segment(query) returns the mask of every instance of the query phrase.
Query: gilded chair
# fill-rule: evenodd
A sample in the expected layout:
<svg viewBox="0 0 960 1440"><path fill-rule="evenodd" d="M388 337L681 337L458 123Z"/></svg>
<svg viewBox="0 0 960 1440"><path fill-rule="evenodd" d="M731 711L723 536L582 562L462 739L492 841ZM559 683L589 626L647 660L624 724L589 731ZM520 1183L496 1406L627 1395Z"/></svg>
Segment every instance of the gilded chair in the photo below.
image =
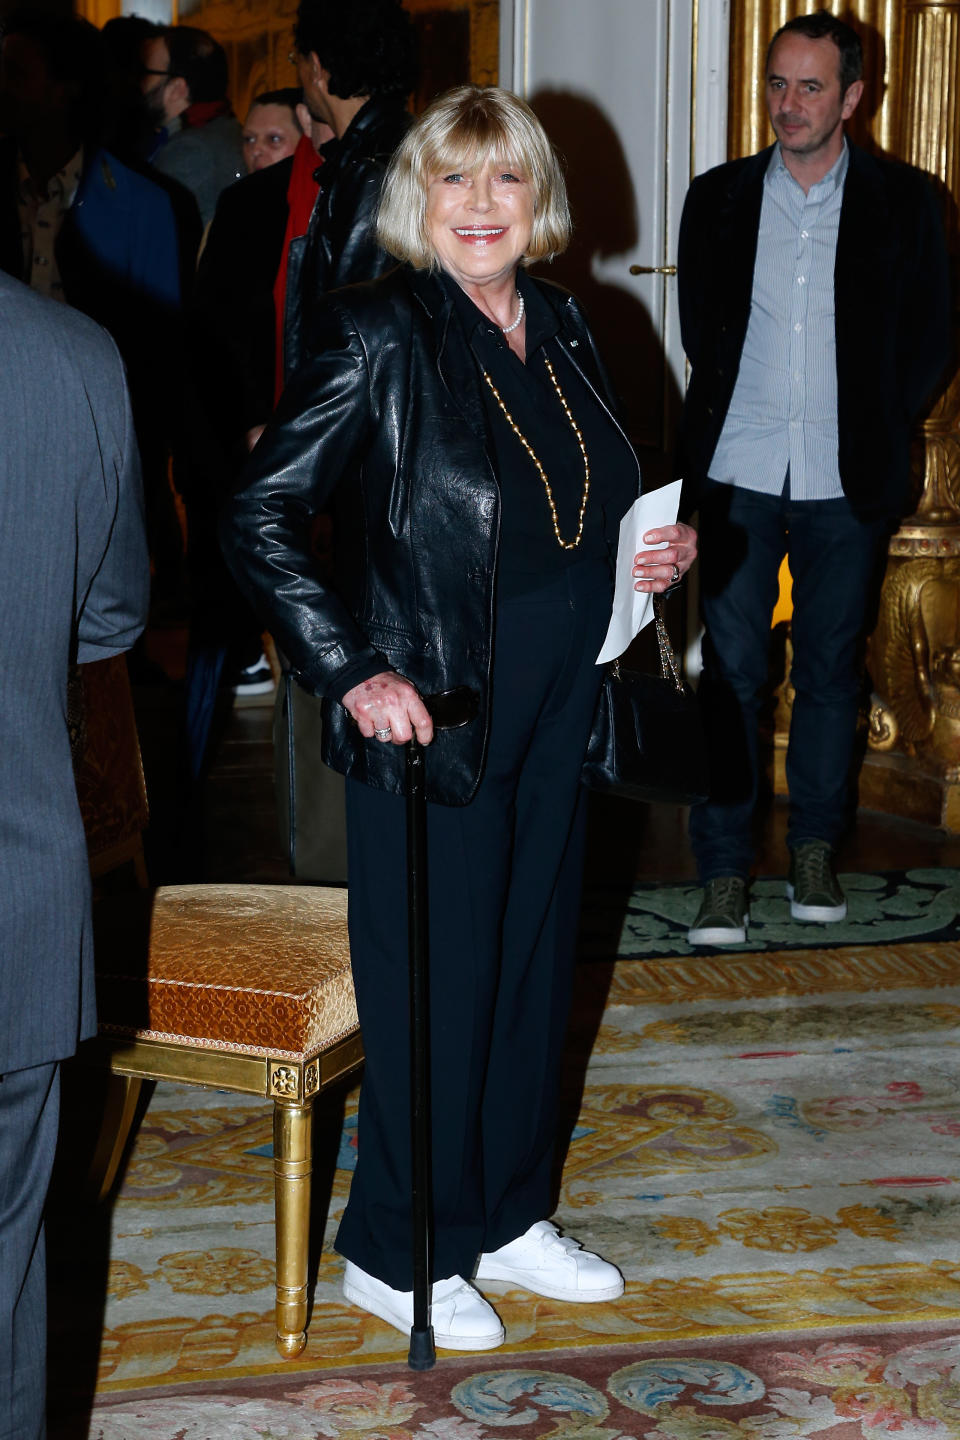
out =
<svg viewBox="0 0 960 1440"><path fill-rule="evenodd" d="M297 1356L306 1344L308 1246L312 1160L312 1107L317 1094L358 1068L363 1059L350 966L345 890L325 887L203 884L103 894L94 907L99 1037L81 1048L81 1060L106 1067L115 1078L96 1164L103 1177L101 1194L111 1187L135 1115L142 1080L168 1080L257 1095L273 1103L277 1346L283 1357ZM122 659L82 668L88 672L105 666L103 676L85 675L84 756L77 774L105 775L109 767L95 758L103 741L117 747L115 718L127 705L130 728L134 718ZM117 842L101 845L98 815L132 814L132 800L118 804L115 796L97 808L94 786L80 789L93 866L108 847L115 858L127 852ZM134 728L135 765L126 766L132 793L143 786ZM103 704L109 695L109 721L100 726Z"/></svg>

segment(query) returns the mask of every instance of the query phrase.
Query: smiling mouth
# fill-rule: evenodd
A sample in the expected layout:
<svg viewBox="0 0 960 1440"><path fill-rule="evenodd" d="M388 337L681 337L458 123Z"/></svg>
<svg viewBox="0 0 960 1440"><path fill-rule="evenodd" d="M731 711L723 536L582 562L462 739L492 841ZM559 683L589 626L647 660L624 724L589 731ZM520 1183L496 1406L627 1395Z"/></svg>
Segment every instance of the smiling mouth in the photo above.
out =
<svg viewBox="0 0 960 1440"><path fill-rule="evenodd" d="M506 233L505 227L495 227L485 228L477 227L465 228L455 228L454 232L460 239L485 241L499 238Z"/></svg>

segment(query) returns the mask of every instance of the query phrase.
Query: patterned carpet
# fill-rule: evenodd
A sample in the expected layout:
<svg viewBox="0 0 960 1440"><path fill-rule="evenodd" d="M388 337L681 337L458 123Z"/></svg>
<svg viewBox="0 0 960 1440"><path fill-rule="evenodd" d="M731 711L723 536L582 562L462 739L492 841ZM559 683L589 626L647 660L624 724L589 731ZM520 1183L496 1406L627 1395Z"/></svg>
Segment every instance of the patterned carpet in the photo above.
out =
<svg viewBox="0 0 960 1440"><path fill-rule="evenodd" d="M345 1200L354 1154L356 1091L347 1098L306 1352L284 1366L273 1348L272 1196L269 1108L245 1097L158 1085L115 1208L108 1243L52 1245L56 1322L51 1361L63 1414L79 1414L96 1363L99 1400L90 1434L109 1440L338 1435L476 1439L512 1426L520 1435L725 1440L741 1430L768 1440L811 1434L894 1433L908 1440L960 1434L960 952L954 939L960 882L952 871L915 871L901 876L857 876L848 927L790 927L789 943L764 944L760 936L787 927L774 894L756 896L750 947L741 952L691 955L678 949L694 900L689 887L642 888L631 899L618 946L623 959L582 964L568 1055L568 1106L573 1126L557 1211L562 1225L620 1265L629 1281L622 1301L575 1307L489 1286L507 1329L507 1345L483 1363L445 1356L430 1383L405 1371L403 1337L339 1299L340 1263L329 1242ZM600 940L615 918L594 899L587 916L586 955L603 955ZM51 1431L66 1438L89 1433L78 1420Z"/></svg>
<svg viewBox="0 0 960 1440"><path fill-rule="evenodd" d="M334 1436L349 1440L480 1440L505 1434L566 1440L793 1440L807 1436L830 1440L954 1440L960 1433L960 1332L908 1329L804 1335L801 1340L703 1342L664 1349L644 1345L553 1352L535 1367L507 1357L478 1368L476 1359L446 1359L432 1372L415 1376L403 1366L376 1366L346 1373L239 1381L229 1389L205 1383L174 1397L156 1393L102 1403L95 1414L91 1440L300 1440Z"/></svg>

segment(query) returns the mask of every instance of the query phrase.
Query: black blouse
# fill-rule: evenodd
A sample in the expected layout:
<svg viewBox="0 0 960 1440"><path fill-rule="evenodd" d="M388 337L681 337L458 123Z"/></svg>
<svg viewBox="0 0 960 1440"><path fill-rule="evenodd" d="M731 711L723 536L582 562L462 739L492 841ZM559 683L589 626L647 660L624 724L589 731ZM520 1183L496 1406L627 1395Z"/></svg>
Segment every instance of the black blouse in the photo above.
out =
<svg viewBox="0 0 960 1440"><path fill-rule="evenodd" d="M637 467L627 442L557 342L558 318L523 271L518 272L518 285L526 306L526 364L512 352L501 330L474 304L453 278L441 272L439 278L454 304L480 371L488 373L518 428L538 457L551 485L561 537L568 541L576 537L584 480L582 451L545 366L547 356L571 413L583 437L590 468L590 488L580 545L569 551L557 543L545 488L535 465L508 422L487 383L481 380L501 494L501 525L497 590L501 599L533 590L555 579L568 567L614 554L620 520L637 495Z"/></svg>

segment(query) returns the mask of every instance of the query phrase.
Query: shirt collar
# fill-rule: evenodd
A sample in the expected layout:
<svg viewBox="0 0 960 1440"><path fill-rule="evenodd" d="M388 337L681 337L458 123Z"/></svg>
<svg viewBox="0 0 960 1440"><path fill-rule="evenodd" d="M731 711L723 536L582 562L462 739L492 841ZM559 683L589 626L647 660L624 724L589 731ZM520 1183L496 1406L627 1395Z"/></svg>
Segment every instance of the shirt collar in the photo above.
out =
<svg viewBox="0 0 960 1440"><path fill-rule="evenodd" d="M517 287L524 300L526 324L526 351L529 356L545 341L558 333L561 323L552 306L544 299L539 289L521 266L517 273ZM494 323L474 303L453 277L441 269L435 272L445 294L450 297L468 337L472 338L476 331L495 329Z"/></svg>
<svg viewBox="0 0 960 1440"><path fill-rule="evenodd" d="M72 206L81 182L83 170L84 151L82 145L59 171L48 180L45 193L41 192L30 174L22 153L18 152L18 183L21 203L44 203L56 197L60 200L60 207L65 211Z"/></svg>
<svg viewBox="0 0 960 1440"><path fill-rule="evenodd" d="M849 143L844 135L841 153L834 164L824 177L810 188L810 193L821 199L843 187L849 163ZM766 184L780 182L785 179L797 184L787 167L783 158L780 143L778 142L773 146L771 155L764 178Z"/></svg>

